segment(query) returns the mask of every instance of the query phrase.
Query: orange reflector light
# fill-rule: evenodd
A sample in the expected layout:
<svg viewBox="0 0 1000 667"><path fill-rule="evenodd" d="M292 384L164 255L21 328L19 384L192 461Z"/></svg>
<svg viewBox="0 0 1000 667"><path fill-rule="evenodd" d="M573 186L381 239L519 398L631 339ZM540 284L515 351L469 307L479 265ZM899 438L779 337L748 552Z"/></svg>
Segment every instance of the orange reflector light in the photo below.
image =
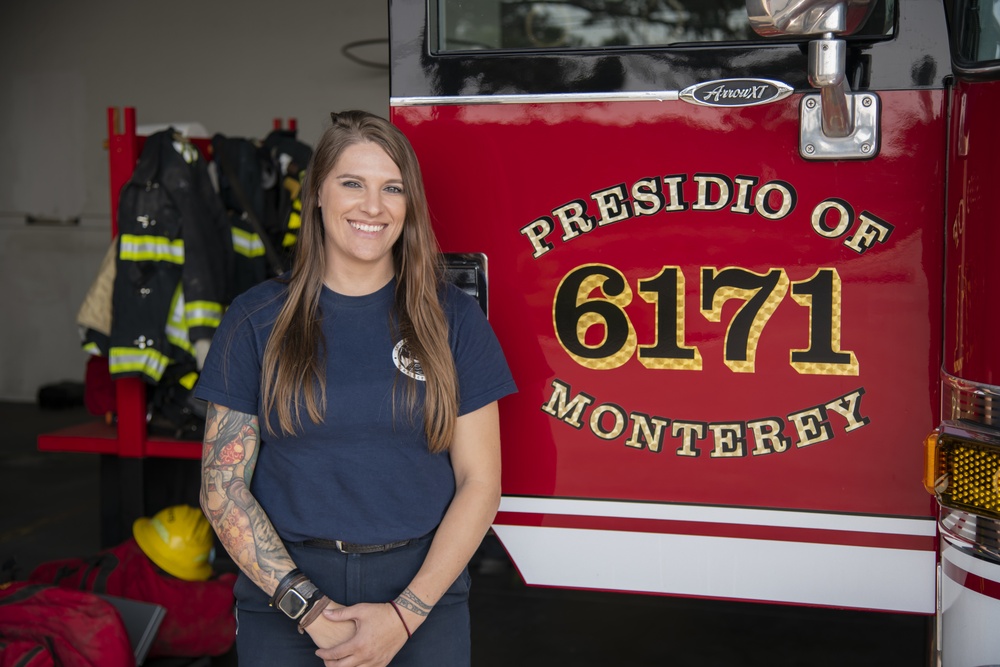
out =
<svg viewBox="0 0 1000 667"><path fill-rule="evenodd" d="M952 422L944 422L937 433L930 435L925 442L926 457L924 486L931 492L935 493L943 506L1000 519L1000 433L981 426Z"/></svg>
<svg viewBox="0 0 1000 667"><path fill-rule="evenodd" d="M924 442L925 452L925 469L923 483L926 491L931 495L935 495L935 489L944 472L943 459L939 457L938 446L938 431L933 431L926 437Z"/></svg>

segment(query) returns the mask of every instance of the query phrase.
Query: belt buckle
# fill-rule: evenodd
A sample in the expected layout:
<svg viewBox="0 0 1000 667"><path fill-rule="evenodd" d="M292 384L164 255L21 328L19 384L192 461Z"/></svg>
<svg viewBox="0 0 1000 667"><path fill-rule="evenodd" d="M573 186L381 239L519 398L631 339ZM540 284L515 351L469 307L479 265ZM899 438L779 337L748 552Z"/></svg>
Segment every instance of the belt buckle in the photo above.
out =
<svg viewBox="0 0 1000 667"><path fill-rule="evenodd" d="M350 553L344 549L343 545L343 541L339 540L335 540L334 542L336 549L342 553Z"/></svg>

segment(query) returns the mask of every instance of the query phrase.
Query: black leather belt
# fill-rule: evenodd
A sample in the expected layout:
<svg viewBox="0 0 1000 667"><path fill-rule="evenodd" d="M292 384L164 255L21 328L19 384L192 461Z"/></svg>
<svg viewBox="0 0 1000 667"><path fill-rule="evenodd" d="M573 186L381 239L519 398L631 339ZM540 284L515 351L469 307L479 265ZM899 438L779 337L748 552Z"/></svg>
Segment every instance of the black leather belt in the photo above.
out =
<svg viewBox="0 0 1000 667"><path fill-rule="evenodd" d="M408 545L412 541L408 539L385 544L369 545L346 542L338 540L314 539L309 539L299 543L304 546L331 549L347 554L361 554L385 552Z"/></svg>

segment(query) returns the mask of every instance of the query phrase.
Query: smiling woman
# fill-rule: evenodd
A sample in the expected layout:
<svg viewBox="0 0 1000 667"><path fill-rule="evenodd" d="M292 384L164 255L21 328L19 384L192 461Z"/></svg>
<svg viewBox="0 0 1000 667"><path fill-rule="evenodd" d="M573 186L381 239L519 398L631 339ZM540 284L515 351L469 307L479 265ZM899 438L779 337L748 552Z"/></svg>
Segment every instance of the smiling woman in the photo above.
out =
<svg viewBox="0 0 1000 667"><path fill-rule="evenodd" d="M320 187L319 199L323 222L326 269L323 283L340 294L355 295L369 293L386 284L394 272L391 249L401 235L406 214L406 199L400 170L384 150L375 143L365 142L348 146Z"/></svg>
<svg viewBox="0 0 1000 667"><path fill-rule="evenodd" d="M240 665L315 665L317 654L329 664L464 667L471 662L467 564L495 515L499 501L500 463L497 400L516 390L499 345L476 300L445 283L416 158L406 137L386 120L361 111L336 113L314 152L302 191L302 225L292 273L257 286L235 299L216 335L195 394L209 402L204 449L201 502L223 545L243 572L235 588L240 632L237 641Z"/></svg>

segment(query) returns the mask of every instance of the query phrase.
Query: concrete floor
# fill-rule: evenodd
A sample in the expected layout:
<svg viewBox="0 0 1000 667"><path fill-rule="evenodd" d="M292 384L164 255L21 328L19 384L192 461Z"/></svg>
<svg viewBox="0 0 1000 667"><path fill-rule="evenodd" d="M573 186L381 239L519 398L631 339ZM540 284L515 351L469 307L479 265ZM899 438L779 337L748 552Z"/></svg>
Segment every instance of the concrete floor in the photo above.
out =
<svg viewBox="0 0 1000 667"><path fill-rule="evenodd" d="M891 666L912 667L927 665L928 619L918 616L537 588L525 587L497 544L488 538L472 567L473 667L611 666L738 667L842 667ZM91 419L81 407L46 411L30 403L0 403L0 509L0 562L15 579L24 579L34 566L47 560L94 554L101 547L101 488L99 460L95 455L39 453L34 445L37 434ZM213 667L236 665L233 656L212 661ZM147 667L169 667L149 661Z"/></svg>

